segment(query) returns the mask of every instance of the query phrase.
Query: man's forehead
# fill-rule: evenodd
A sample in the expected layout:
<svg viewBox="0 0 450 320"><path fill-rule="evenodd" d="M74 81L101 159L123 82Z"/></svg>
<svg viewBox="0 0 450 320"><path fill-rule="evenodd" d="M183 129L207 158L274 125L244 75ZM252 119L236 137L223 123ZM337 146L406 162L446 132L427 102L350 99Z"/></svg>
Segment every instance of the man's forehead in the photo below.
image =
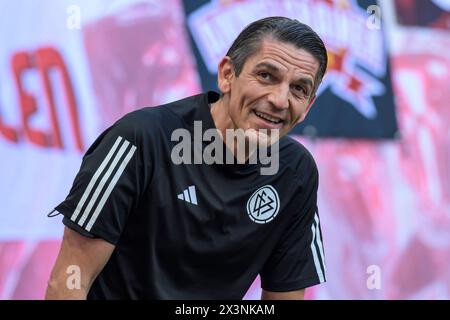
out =
<svg viewBox="0 0 450 320"><path fill-rule="evenodd" d="M299 72L303 72L310 73L312 77L316 74L319 68L319 63L315 57L306 50L297 48L293 44L281 42L276 40L272 40L266 39L261 42L260 46L252 56L250 56L247 62L249 62L249 67L253 68L258 65L265 64L272 64L281 70L279 71L286 71L290 69L298 69Z"/></svg>

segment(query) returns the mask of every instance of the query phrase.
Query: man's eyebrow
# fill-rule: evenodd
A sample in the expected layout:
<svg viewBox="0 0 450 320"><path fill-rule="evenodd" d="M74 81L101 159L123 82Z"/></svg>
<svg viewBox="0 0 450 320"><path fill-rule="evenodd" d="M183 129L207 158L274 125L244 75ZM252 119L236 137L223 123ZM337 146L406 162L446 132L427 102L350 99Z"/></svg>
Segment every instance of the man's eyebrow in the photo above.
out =
<svg viewBox="0 0 450 320"><path fill-rule="evenodd" d="M313 82L310 78L304 77L302 77L296 80L297 83L301 83L306 85L310 87L311 88L313 88Z"/></svg>
<svg viewBox="0 0 450 320"><path fill-rule="evenodd" d="M268 62L260 62L262 63L258 63L255 67L255 69L258 69L265 68L273 72L278 73L280 72L280 69L276 66Z"/></svg>
<svg viewBox="0 0 450 320"><path fill-rule="evenodd" d="M260 69L265 68L275 73L279 73L281 72L279 68L276 66L268 62L261 62L257 64L254 69ZM303 84L310 87L311 88L313 88L314 85L312 80L308 77L302 77L298 79L295 82Z"/></svg>

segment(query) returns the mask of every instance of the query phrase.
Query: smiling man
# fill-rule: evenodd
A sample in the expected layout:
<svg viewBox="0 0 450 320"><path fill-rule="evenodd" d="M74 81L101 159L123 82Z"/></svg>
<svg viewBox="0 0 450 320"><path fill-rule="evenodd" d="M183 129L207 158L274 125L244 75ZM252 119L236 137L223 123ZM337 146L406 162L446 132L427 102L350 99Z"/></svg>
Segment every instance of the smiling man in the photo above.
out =
<svg viewBox="0 0 450 320"><path fill-rule="evenodd" d="M84 156L81 167L68 196L55 210L64 215L65 230L60 252L51 276L46 295L48 299L66 298L73 299L242 299L255 278L260 274L263 299L303 299L305 288L325 282L325 261L317 206L318 172L313 158L303 146L285 134L305 118L315 99L315 93L327 68L327 53L323 42L311 28L295 20L282 17L271 17L256 21L242 31L218 66L218 84L221 94L210 92L194 96L162 106L141 109L128 114L100 135ZM260 171L261 163L208 163L199 162L179 164L172 161L171 152L175 145L171 135L180 128L196 139L195 126L200 122L204 131L217 130L224 155L237 156L233 138L227 138L226 130L250 131L249 140L263 138L271 153L278 152L280 165L274 174L264 176ZM67 270L75 265L79 267L80 287L67 286ZM193 148L194 159L200 153ZM209 145L202 140L201 147Z"/></svg>

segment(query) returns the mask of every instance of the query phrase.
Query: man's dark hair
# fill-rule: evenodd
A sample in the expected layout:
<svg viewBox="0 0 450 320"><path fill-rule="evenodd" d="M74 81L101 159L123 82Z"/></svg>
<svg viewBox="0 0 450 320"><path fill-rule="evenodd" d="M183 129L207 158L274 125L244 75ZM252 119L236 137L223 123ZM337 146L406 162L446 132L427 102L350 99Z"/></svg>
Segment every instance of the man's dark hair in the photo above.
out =
<svg viewBox="0 0 450 320"><path fill-rule="evenodd" d="M270 38L282 42L291 44L300 49L304 49L315 57L319 63L319 69L316 76L314 92L315 92L321 81L326 71L327 65L327 51L323 42L319 36L307 25L301 23L297 20L284 17L268 17L256 21L247 26L238 36L233 43L227 53L231 60L236 76L239 76L248 57L254 54L259 50L263 40Z"/></svg>

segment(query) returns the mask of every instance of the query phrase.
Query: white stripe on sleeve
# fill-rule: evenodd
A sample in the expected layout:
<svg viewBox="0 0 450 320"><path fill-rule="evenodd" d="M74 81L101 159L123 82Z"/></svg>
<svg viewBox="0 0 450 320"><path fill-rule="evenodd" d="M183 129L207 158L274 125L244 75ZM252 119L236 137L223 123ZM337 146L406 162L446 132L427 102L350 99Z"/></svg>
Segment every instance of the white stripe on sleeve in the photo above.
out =
<svg viewBox="0 0 450 320"><path fill-rule="evenodd" d="M80 212L92 189L99 177L101 175L112 156L113 155L122 139L122 138L123 137L119 136L103 161L99 167L90 181L81 198L77 205L77 206L74 212L71 217L71 220L75 222Z"/></svg>
<svg viewBox="0 0 450 320"><path fill-rule="evenodd" d="M106 201L123 172L134 153L135 153L136 147L133 145L128 153L125 158L120 165L112 180L108 186L101 199L88 224L87 223L86 230L89 232L96 221L98 216L104 205Z"/></svg>
<svg viewBox="0 0 450 320"><path fill-rule="evenodd" d="M95 190L88 204L83 213L81 218L78 223L78 225L82 226L89 215L91 210L105 185L107 181L118 164L120 159L125 152L130 143L125 140L108 169Z"/></svg>

